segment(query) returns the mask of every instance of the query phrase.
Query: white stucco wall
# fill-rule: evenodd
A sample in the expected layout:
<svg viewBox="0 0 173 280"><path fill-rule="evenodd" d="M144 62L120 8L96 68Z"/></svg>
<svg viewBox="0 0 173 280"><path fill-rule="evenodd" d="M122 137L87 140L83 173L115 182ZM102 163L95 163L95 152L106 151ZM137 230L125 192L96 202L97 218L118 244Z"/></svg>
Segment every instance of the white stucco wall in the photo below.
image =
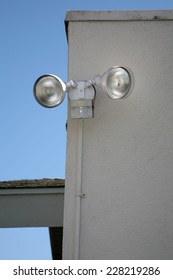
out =
<svg viewBox="0 0 173 280"><path fill-rule="evenodd" d="M83 120L84 133L83 137L81 182L82 192L86 194L86 198L81 198L79 254L79 259L173 259L173 88L172 84L173 74L173 11L117 12L108 12L67 12L68 28L69 60L69 79L80 80L90 78L94 75L102 73L113 65L127 66L133 71L135 78L135 87L128 99L116 101L112 100L101 90L97 90L94 113L94 119ZM64 236L63 253L64 259L73 259L75 253L76 217L76 186L79 182L79 169L80 153L78 144L82 120L72 120L69 114L68 125L67 154L64 220Z"/></svg>

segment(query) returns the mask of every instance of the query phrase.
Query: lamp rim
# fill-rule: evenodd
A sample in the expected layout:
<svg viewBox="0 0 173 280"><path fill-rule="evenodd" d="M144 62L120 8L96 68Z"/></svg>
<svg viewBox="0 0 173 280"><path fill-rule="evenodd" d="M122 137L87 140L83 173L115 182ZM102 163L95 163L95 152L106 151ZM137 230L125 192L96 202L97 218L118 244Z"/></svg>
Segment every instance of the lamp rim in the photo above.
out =
<svg viewBox="0 0 173 280"><path fill-rule="evenodd" d="M110 67L104 74L103 72L103 86L108 95L111 99L124 99L128 97L132 91L134 87L134 75L133 73L128 67L124 66L114 66ZM107 85L107 80L111 72L115 71L113 70L119 70L117 69L123 70L128 73L130 85L129 86L129 90L121 97L117 97L110 92L109 91Z"/></svg>
<svg viewBox="0 0 173 280"><path fill-rule="evenodd" d="M44 74L37 78L34 84L33 89L34 96L38 103L44 107L48 108L52 108L56 107L62 103L65 97L66 88L66 84L57 76L53 74ZM60 101L60 102L57 103L59 104L49 105L43 104L40 100L37 95L37 91L36 88L40 80L47 77L51 77L56 79L60 84L62 88L62 97Z"/></svg>

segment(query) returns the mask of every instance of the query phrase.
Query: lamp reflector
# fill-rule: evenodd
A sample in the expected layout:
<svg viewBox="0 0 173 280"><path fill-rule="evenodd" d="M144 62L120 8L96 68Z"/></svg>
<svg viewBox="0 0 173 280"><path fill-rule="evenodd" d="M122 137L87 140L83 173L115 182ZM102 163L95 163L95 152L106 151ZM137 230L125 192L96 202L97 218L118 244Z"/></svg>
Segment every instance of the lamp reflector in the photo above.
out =
<svg viewBox="0 0 173 280"><path fill-rule="evenodd" d="M128 96L132 89L132 76L129 71L123 68L119 67L116 67L111 69L107 72L105 84L107 93L109 97L110 97L113 99L121 99L126 97Z"/></svg>
<svg viewBox="0 0 173 280"><path fill-rule="evenodd" d="M96 75L92 81L91 79L92 84L102 88L108 95L110 98L115 99L122 99L127 97L131 92L134 86L134 78L133 74L131 70L123 67L117 66L113 66L104 73L101 75Z"/></svg>
<svg viewBox="0 0 173 280"><path fill-rule="evenodd" d="M58 106L63 101L65 96L66 86L64 82L58 77L54 75L48 74L49 75L44 75L38 78L35 83L34 86L34 95L38 103L43 106L48 108L52 108Z"/></svg>

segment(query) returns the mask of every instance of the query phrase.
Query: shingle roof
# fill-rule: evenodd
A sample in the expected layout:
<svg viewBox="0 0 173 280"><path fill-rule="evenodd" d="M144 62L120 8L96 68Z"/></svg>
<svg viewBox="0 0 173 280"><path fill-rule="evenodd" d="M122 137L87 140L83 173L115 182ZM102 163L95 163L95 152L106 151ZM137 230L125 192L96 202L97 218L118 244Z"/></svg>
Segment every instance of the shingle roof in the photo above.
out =
<svg viewBox="0 0 173 280"><path fill-rule="evenodd" d="M5 189L10 188L8 189L17 188L49 188L47 187L56 188L60 188L64 187L65 183L65 180L63 179L56 179L58 178L52 179L45 178L41 179L25 180L21 180L5 181L1 181L0 184L0 189Z"/></svg>

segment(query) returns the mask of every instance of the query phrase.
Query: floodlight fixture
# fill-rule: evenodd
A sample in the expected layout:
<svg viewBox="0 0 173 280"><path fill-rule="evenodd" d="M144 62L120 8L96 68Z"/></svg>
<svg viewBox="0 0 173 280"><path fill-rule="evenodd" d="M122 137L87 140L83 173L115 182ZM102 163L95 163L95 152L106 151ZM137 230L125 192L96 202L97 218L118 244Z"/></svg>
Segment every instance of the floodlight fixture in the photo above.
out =
<svg viewBox="0 0 173 280"><path fill-rule="evenodd" d="M128 68L117 66L113 66L101 75L95 75L92 79L88 80L78 81L78 82L71 80L65 83L58 77L54 75L50 74L44 75L38 78L34 85L34 95L39 104L43 106L48 108L52 108L61 104L65 97L65 93L68 92L70 102L71 112L71 118L93 118L93 110L96 88L99 87L112 99L123 99L127 97L132 91L134 86L134 77L132 71Z"/></svg>
<svg viewBox="0 0 173 280"><path fill-rule="evenodd" d="M42 76L37 79L34 85L34 95L39 104L43 106L48 108L52 108L57 106L61 104L63 101L65 96L66 86L65 84L60 78L56 76L51 74L47 74Z"/></svg>
<svg viewBox="0 0 173 280"><path fill-rule="evenodd" d="M134 86L134 79L133 74L131 70L123 67L115 66L110 68L105 72L101 75L99 75L95 76L91 82L95 85L101 88L107 93L110 98L115 99L123 99L127 97L131 92Z"/></svg>

